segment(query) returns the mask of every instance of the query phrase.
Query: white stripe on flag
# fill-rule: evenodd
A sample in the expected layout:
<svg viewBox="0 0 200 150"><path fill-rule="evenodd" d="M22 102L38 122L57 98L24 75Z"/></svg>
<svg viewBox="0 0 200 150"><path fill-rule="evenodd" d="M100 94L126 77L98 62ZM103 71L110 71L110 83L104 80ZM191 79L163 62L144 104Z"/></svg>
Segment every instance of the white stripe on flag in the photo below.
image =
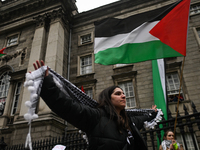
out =
<svg viewBox="0 0 200 150"><path fill-rule="evenodd" d="M159 72L161 83L162 85L162 89L164 94L165 104L167 104L166 99L166 88L165 83L166 85L165 78L165 72L164 63L164 59L157 59L157 61Z"/></svg>

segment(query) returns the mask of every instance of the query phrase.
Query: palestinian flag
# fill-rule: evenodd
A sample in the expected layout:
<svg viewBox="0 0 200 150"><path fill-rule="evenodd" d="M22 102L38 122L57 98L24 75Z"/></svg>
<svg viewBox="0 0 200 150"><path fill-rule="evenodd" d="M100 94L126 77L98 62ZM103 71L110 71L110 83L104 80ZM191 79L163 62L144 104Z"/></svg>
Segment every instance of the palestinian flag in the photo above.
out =
<svg viewBox="0 0 200 150"><path fill-rule="evenodd" d="M3 52L6 48L6 47L0 50L0 57L6 54Z"/></svg>
<svg viewBox="0 0 200 150"><path fill-rule="evenodd" d="M135 15L129 17L124 19L108 18L98 22L95 22L95 44L94 49L95 59L95 63L106 65L119 64L126 64L139 62L143 61L163 58L172 57L186 56L186 46L188 23L190 4L190 0L182 0L175 3L154 10L139 14Z"/></svg>

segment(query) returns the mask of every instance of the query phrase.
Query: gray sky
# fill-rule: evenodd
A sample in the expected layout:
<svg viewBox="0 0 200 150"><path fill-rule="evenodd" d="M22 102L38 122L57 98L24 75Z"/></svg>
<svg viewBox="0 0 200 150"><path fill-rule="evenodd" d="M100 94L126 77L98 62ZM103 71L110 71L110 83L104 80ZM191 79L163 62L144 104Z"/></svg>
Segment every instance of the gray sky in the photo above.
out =
<svg viewBox="0 0 200 150"><path fill-rule="evenodd" d="M76 4L78 8L79 13L84 12L82 11L87 11L101 6L104 5L114 2L118 1L120 0L76 0Z"/></svg>

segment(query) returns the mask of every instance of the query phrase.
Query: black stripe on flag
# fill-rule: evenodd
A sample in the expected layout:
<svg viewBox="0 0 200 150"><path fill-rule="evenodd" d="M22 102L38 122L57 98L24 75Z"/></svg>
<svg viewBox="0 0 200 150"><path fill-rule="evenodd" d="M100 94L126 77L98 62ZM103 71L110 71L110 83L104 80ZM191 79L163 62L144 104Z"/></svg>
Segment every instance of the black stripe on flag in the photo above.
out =
<svg viewBox="0 0 200 150"><path fill-rule="evenodd" d="M124 19L111 18L107 18L100 21L94 23L95 27L95 37L110 37L119 34L128 33L134 29L141 25L145 22L159 21L160 20L170 12L180 1L177 2L163 7L161 7L161 8L135 15L128 17Z"/></svg>

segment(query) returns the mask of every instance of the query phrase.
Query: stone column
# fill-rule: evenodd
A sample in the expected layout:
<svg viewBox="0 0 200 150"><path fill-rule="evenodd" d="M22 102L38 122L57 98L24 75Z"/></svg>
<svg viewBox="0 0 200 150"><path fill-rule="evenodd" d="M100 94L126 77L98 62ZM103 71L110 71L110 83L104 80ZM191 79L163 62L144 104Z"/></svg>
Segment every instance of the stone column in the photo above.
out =
<svg viewBox="0 0 200 150"><path fill-rule="evenodd" d="M49 32L47 44L47 46L45 58L45 65L49 66L52 69L61 75L62 75L63 71L63 63L64 45L64 28L62 22L62 10L56 10L58 11L53 11L53 12L48 14L51 18L51 20ZM50 110L44 102L43 100L40 100L39 105L38 114L47 113L50 111Z"/></svg>
<svg viewBox="0 0 200 150"><path fill-rule="evenodd" d="M36 27L32 44L32 46L29 61L29 62L28 66L27 71L32 71L34 70L33 63L34 62L37 60L39 60L43 59L42 57L45 50L45 43L46 33L45 24L45 20L47 16L45 15L41 16L39 16L35 18L37 22L37 27ZM20 112L20 114L18 115L23 116L26 112L27 114L28 108L24 106L25 102L29 100L30 100L30 93L27 88L24 88L22 100Z"/></svg>
<svg viewBox="0 0 200 150"><path fill-rule="evenodd" d="M64 27L62 21L62 10L58 10L53 12L52 11L51 17L51 21L50 26L48 39L47 44L47 48L46 52L45 61L46 65L50 66L51 70L52 69L61 75L63 74L63 64L64 46Z"/></svg>

